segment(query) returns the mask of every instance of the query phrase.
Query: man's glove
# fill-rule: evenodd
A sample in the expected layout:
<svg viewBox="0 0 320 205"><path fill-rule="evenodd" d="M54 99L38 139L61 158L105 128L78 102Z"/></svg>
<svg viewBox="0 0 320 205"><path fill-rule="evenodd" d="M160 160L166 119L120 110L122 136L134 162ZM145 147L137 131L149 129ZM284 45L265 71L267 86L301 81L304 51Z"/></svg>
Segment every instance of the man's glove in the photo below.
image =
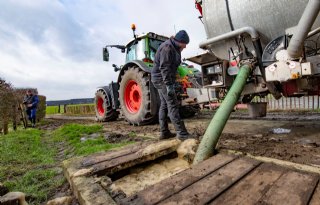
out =
<svg viewBox="0 0 320 205"><path fill-rule="evenodd" d="M166 85L167 93L167 95L171 97L175 95L175 92L174 85Z"/></svg>

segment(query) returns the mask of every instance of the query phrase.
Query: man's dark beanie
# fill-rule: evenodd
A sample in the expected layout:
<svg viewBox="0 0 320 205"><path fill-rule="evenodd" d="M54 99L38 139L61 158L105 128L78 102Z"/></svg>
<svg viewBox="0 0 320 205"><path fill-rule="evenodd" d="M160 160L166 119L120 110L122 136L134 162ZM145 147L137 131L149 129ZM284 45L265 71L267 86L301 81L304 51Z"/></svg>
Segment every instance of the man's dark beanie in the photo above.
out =
<svg viewBox="0 0 320 205"><path fill-rule="evenodd" d="M181 30L175 35L174 39L179 42L182 43L188 44L189 42L189 37L186 31L185 30Z"/></svg>

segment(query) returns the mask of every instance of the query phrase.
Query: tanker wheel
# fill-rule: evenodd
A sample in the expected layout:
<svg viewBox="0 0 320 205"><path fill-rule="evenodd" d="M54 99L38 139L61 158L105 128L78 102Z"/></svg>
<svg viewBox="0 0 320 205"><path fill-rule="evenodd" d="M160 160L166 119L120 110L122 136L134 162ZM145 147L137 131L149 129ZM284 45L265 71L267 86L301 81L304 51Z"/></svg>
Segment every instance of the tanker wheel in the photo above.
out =
<svg viewBox="0 0 320 205"><path fill-rule="evenodd" d="M118 117L118 112L112 108L111 96L109 90L109 89L106 85L106 87L97 90L95 94L95 106L96 120L101 122L102 121L109 121L116 120Z"/></svg>
<svg viewBox="0 0 320 205"><path fill-rule="evenodd" d="M157 116L151 114L151 106L156 106L156 102L155 105L151 105L150 85L149 78L147 73L141 70L137 66L133 66L126 71L121 78L119 93L119 99L122 113L124 117L130 124L137 125L144 125L153 123L156 120Z"/></svg>

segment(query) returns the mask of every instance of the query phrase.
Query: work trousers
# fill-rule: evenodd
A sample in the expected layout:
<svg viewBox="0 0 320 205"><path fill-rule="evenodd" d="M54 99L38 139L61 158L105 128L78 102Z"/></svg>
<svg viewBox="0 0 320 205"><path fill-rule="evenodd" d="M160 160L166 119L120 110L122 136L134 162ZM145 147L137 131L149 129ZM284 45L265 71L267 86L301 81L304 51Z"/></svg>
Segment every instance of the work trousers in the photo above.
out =
<svg viewBox="0 0 320 205"><path fill-rule="evenodd" d="M160 132L165 134L170 132L168 126L168 121L167 117L169 116L170 119L174 126L178 136L181 136L188 135L188 133L185 127L185 125L179 114L179 102L178 102L176 94L172 96L168 96L166 86L163 84L159 84L153 83L159 94L161 102L159 112L159 116Z"/></svg>
<svg viewBox="0 0 320 205"><path fill-rule="evenodd" d="M35 124L36 122L36 108L29 108L31 109L27 109L27 112L26 110L28 117L28 118L31 122L31 123Z"/></svg>

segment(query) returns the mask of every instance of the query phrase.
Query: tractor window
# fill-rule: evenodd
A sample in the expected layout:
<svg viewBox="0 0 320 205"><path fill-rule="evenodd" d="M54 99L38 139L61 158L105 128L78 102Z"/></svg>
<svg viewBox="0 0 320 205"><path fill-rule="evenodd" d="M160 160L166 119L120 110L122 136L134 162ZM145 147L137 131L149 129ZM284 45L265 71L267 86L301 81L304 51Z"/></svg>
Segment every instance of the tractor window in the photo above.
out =
<svg viewBox="0 0 320 205"><path fill-rule="evenodd" d="M145 58L145 41L143 38L141 41L141 39L138 41L133 42L130 46L128 46L126 59L127 63L128 61L137 60L143 60L141 59Z"/></svg>
<svg viewBox="0 0 320 205"><path fill-rule="evenodd" d="M127 50L126 61L128 61L135 60L136 58L136 44L132 43L128 48Z"/></svg>
<svg viewBox="0 0 320 205"><path fill-rule="evenodd" d="M150 52L150 56L151 60L154 60L154 57L156 52L159 47L159 46L164 42L156 39L148 38L150 39L149 42Z"/></svg>

